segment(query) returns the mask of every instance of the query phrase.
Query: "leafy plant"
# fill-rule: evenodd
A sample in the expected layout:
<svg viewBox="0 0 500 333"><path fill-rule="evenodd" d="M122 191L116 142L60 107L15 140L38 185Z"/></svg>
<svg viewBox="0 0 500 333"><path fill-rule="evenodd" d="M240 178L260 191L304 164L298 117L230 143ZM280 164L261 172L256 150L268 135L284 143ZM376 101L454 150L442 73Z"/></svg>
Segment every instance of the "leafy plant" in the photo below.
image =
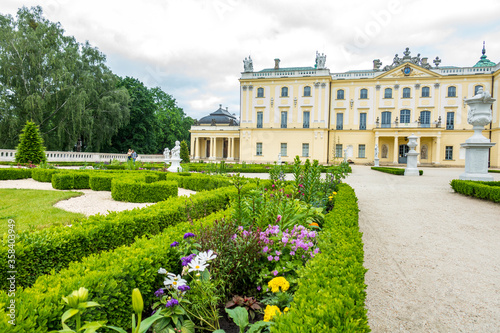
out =
<svg viewBox="0 0 500 333"><path fill-rule="evenodd" d="M43 140L40 135L39 130L35 123L31 121L27 121L19 137L19 143L16 148L15 161L18 163L29 163L38 164L46 161L45 147L43 145Z"/></svg>
<svg viewBox="0 0 500 333"><path fill-rule="evenodd" d="M180 158L182 159L182 163L190 163L189 153L189 149L187 144L186 141L182 140L180 144Z"/></svg>
<svg viewBox="0 0 500 333"><path fill-rule="evenodd" d="M260 321L255 323L251 325L249 324L248 313L246 309L241 307L238 307L234 309L224 309L228 315L235 323L240 329L240 333L243 333L248 326L250 328L245 332L250 333L255 333L262 332L263 329L267 329L274 324L269 321ZM214 331L214 333L224 333L224 330L217 330L219 331Z"/></svg>
<svg viewBox="0 0 500 333"><path fill-rule="evenodd" d="M236 295L234 296L233 296L232 300L226 303L225 307L228 308L239 307L243 307L247 310L249 315L253 320L255 317L255 311L260 310L262 309L259 303L255 298L256 297L247 297L245 296L243 297Z"/></svg>

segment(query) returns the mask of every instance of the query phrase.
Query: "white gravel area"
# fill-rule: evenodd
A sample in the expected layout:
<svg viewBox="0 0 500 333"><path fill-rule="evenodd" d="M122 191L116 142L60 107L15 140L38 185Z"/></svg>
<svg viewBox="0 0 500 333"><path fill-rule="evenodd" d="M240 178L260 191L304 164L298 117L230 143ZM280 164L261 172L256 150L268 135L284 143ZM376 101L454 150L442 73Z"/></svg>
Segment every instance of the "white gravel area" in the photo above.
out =
<svg viewBox="0 0 500 333"><path fill-rule="evenodd" d="M153 203L134 203L117 201L113 200L109 191L94 191L87 189L75 190L73 191L85 193L84 195L60 201L54 205L54 206L70 212L82 213L88 216L99 213L105 215L110 211L118 211L131 210L135 208L140 208L155 204ZM24 179L20 180L8 180L0 181L0 188L36 189L43 190L53 190L51 183L39 182L32 179ZM178 196L189 196L197 192L186 189L178 188Z"/></svg>
<svg viewBox="0 0 500 333"><path fill-rule="evenodd" d="M500 332L500 204L465 196L454 192L449 184L452 179L457 179L464 170L456 168L421 168L425 175L418 177L397 176L375 171L366 166L353 166L353 172L345 181L355 189L360 210L360 227L364 241L367 293L367 303L369 324L373 332ZM492 174L496 181L500 180L500 174Z"/></svg>

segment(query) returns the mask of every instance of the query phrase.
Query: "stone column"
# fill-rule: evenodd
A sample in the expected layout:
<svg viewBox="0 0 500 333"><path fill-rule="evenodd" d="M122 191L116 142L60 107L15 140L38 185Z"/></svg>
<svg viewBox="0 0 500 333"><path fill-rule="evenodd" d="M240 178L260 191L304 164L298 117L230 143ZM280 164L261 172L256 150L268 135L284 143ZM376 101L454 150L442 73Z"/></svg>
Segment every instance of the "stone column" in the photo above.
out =
<svg viewBox="0 0 500 333"><path fill-rule="evenodd" d="M216 142L216 138L212 137L210 137L210 155L209 160L215 160L216 158L216 145L215 147Z"/></svg>
<svg viewBox="0 0 500 333"><path fill-rule="evenodd" d="M195 138L194 152L193 153L195 157L193 158L199 160L200 158L200 138Z"/></svg>
<svg viewBox="0 0 500 333"><path fill-rule="evenodd" d="M419 147L417 151L421 149L421 138L420 135L417 139L417 147ZM418 154L417 157L417 165L420 165L420 154ZM412 134L413 136L413 133Z"/></svg>
<svg viewBox="0 0 500 333"><path fill-rule="evenodd" d="M442 134L439 132L436 138L436 152L435 156L436 160L435 159L435 164L440 164L440 160L441 144L441 138L440 134Z"/></svg>
<svg viewBox="0 0 500 333"><path fill-rule="evenodd" d="M229 137L228 142L228 157L227 159L232 161L233 159L234 161L234 151L233 153L234 145L234 139L233 137Z"/></svg>
<svg viewBox="0 0 500 333"><path fill-rule="evenodd" d="M394 145L393 160L393 164L397 165L398 163L399 147L398 142L398 138L399 138L397 134L395 134L394 141Z"/></svg>

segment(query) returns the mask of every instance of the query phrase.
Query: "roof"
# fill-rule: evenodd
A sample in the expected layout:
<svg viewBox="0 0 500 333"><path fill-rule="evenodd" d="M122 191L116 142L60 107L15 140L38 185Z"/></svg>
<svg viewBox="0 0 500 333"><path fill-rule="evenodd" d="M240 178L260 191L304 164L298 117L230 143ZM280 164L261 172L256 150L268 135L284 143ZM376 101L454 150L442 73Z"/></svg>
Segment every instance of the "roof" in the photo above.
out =
<svg viewBox="0 0 500 333"><path fill-rule="evenodd" d="M488 59L487 59L485 47L485 43L483 41L482 57L481 55L480 60L472 67L487 67L496 66L496 63L493 62Z"/></svg>
<svg viewBox="0 0 500 333"><path fill-rule="evenodd" d="M290 71L307 70L316 70L316 68L312 67L291 67L287 68L281 68L277 69L271 68L264 69L258 72L267 72L284 71Z"/></svg>
<svg viewBox="0 0 500 333"><path fill-rule="evenodd" d="M230 124L232 119L232 122L234 126L238 126L239 125L237 120L235 116L230 113L226 110L222 108L222 105L220 105L218 110L215 111L211 113L207 116L201 118L198 122L200 124L210 124L210 126L214 120L215 124L215 125L224 124Z"/></svg>

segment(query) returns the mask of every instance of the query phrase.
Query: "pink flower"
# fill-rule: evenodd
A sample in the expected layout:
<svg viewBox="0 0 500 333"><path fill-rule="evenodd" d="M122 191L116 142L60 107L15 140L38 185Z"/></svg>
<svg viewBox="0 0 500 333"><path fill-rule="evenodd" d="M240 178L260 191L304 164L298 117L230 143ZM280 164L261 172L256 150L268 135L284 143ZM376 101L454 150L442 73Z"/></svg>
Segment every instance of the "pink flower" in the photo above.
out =
<svg viewBox="0 0 500 333"><path fill-rule="evenodd" d="M282 216L280 215L277 216L277 221L275 222L280 222L282 218Z"/></svg>
<svg viewBox="0 0 500 333"><path fill-rule="evenodd" d="M290 251L290 255L294 256L295 255L295 251Z"/></svg>
<svg viewBox="0 0 500 333"><path fill-rule="evenodd" d="M278 271L276 270L275 270L272 272L274 276L277 276L278 275Z"/></svg>
<svg viewBox="0 0 500 333"><path fill-rule="evenodd" d="M268 261L272 261L273 260L273 256L271 255L270 255L267 257Z"/></svg>
<svg viewBox="0 0 500 333"><path fill-rule="evenodd" d="M302 187L303 187L303 184L300 184L297 186Z"/></svg>
<svg viewBox="0 0 500 333"><path fill-rule="evenodd" d="M264 254L265 253L269 250L268 247L269 246L265 246L263 249Z"/></svg>
<svg viewBox="0 0 500 333"><path fill-rule="evenodd" d="M279 256L275 256L274 259L275 261L279 261Z"/></svg>

